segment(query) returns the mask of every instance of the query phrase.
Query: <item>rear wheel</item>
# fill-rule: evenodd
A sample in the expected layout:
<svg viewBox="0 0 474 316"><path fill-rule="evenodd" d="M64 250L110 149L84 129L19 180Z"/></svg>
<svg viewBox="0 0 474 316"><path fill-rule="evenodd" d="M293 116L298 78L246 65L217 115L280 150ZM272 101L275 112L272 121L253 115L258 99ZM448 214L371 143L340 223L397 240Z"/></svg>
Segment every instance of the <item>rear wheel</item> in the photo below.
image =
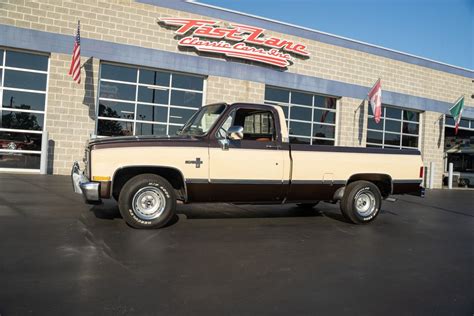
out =
<svg viewBox="0 0 474 316"><path fill-rule="evenodd" d="M176 205L176 198L174 190L167 180L155 174L143 174L134 177L125 183L119 195L118 203L120 212L125 221L131 226L135 228L159 228L164 226L171 220L175 213Z"/></svg>
<svg viewBox="0 0 474 316"><path fill-rule="evenodd" d="M319 202L320 201L313 203L300 203L296 204L297 206L298 207L304 209L310 209L316 206Z"/></svg>
<svg viewBox="0 0 474 316"><path fill-rule="evenodd" d="M367 223L375 219L379 212L381 207L381 203L382 199L380 191L376 185L367 181L356 181L349 184L344 191L344 195L340 203L341 210L344 216L352 222L356 224L360 224Z"/></svg>

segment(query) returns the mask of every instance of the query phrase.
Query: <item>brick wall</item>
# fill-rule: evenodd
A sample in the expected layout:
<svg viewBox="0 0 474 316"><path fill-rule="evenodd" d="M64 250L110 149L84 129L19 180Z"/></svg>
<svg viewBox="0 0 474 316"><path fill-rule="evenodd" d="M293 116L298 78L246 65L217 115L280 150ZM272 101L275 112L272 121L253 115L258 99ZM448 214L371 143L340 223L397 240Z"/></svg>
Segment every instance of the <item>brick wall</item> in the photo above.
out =
<svg viewBox="0 0 474 316"><path fill-rule="evenodd" d="M443 157L444 153L444 116L439 113L426 111L422 115L420 145L424 165L429 167L431 162L435 162L435 176L434 184L435 188L442 188L442 179L444 168L444 161ZM429 172L424 176L429 176Z"/></svg>
<svg viewBox="0 0 474 316"><path fill-rule="evenodd" d="M90 134L94 132L95 124L95 97L99 64L98 60L82 58L81 63L83 64L81 85L76 83L67 75L70 63L71 55L57 54L52 53L50 60L50 72L48 94L48 101L46 113L46 129L49 133L49 171L55 174L69 174L71 169L72 162L76 160L82 163L82 159L84 155L84 145L89 138Z"/></svg>
<svg viewBox="0 0 474 316"><path fill-rule="evenodd" d="M363 100L351 98L340 98L338 105L337 115L338 143L339 146L346 146L365 147L366 143L367 125L367 103Z"/></svg>
<svg viewBox="0 0 474 316"><path fill-rule="evenodd" d="M265 85L260 83L253 82L214 76L209 76L207 80L206 99L206 104L215 103L224 101L228 103L241 102L248 102L263 103L264 99L264 95Z"/></svg>
<svg viewBox="0 0 474 316"><path fill-rule="evenodd" d="M70 1L50 0L33 1L20 0L4 0L0 5L0 24L4 24L69 35L73 34L76 27L77 19L81 20L83 37L150 48L195 55L194 51L179 51L173 31L157 25L157 18L174 16L200 18L204 17L188 13L135 2L131 0L99 1L91 0ZM295 64L289 68L290 72L362 85L371 86L378 77L383 79L384 89L453 103L460 94L471 96L473 88L472 79L357 51L271 31L266 31L267 36L276 36L305 43L312 55L310 59L305 60L297 59ZM466 99L466 105L474 106L473 99Z"/></svg>

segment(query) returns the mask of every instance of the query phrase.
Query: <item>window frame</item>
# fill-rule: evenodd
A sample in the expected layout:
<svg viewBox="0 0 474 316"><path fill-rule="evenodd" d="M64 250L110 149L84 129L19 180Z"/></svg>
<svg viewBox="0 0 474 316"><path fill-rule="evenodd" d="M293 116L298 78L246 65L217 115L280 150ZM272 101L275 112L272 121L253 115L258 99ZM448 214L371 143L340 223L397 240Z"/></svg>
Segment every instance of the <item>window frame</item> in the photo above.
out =
<svg viewBox="0 0 474 316"><path fill-rule="evenodd" d="M463 120L467 120L469 123L469 127L464 127L460 125L459 125L458 129L460 129L470 131L474 131L474 119L468 118L462 118ZM448 118L452 118L453 120L455 119L451 116L447 114L445 114L445 124L445 128L455 128L455 125L451 125L447 123L446 124L446 119Z"/></svg>
<svg viewBox="0 0 474 316"><path fill-rule="evenodd" d="M0 127L0 132L8 132L24 134L38 134L42 136L46 130L47 116L49 83L50 79L50 71L51 61L50 54L46 53L19 49L0 46L0 50L3 50L3 55L0 61L0 70L1 74L0 87L0 116L4 111L8 111L16 113L24 113L39 114L43 116L43 121L41 130L31 130L6 128ZM4 91L13 91L33 93L44 95L44 108L42 111L38 110L33 110L13 108L3 108L3 101ZM22 72L41 74L46 75L46 84L44 90L37 90L9 87L5 87L5 70L10 70ZM46 70L40 70L6 66L7 53L11 51L47 57L47 65ZM39 150L0 149L0 153L22 154L26 154L38 156L41 158L43 142ZM37 168L10 168L0 167L0 171L6 171L13 172L17 171L22 172L40 173L40 166Z"/></svg>
<svg viewBox="0 0 474 316"><path fill-rule="evenodd" d="M390 148L391 149L415 149L420 150L421 142L422 116L422 111L398 107L385 104L382 104L382 109L383 113L379 124L382 124L382 129L378 130L369 128L369 121L374 119L374 115L369 114L370 109L368 109L367 119L366 138L366 147ZM414 124L418 125L418 134L404 133L403 128L404 123ZM382 143L374 143L368 141L368 132L382 133ZM403 136L412 137L417 137L417 147L403 146ZM400 132L386 131L386 121L393 122L400 122ZM386 134L393 135L398 135L400 138L399 145L386 144L385 140L386 138ZM415 112L418 116L418 121L412 121L404 119L404 111ZM400 118L391 118L386 116L387 108L398 110L400 110Z"/></svg>
<svg viewBox="0 0 474 316"><path fill-rule="evenodd" d="M286 106L288 110L288 116L284 118L289 132L290 144L291 142L291 137L303 138L309 140L309 145L316 146L325 146L320 144L312 144L316 140L331 141L334 143L326 146L338 146L338 137L339 113L338 115L339 101L340 97L321 94L313 92L305 91L274 86L270 85L266 85L265 90L268 88L278 90L282 90L288 92L289 96L288 99L288 103L277 101L269 100L264 96L264 103L266 104L279 106L281 107ZM291 118L291 109L294 107L299 107L309 109L311 110L311 121L306 120L294 119ZM334 137L318 137L314 136L314 125L316 124L334 127ZM318 122L314 121L314 114L315 110L327 111L334 113L334 123ZM291 133L291 122L298 123L303 123L310 124L310 129L311 133L310 136ZM305 105L291 102L293 93L302 93L311 95L311 105ZM334 108L326 108L315 105L316 97L332 98L335 102Z"/></svg>
<svg viewBox="0 0 474 316"><path fill-rule="evenodd" d="M170 119L171 108L190 110L194 110L193 114L205 105L206 90L207 84L207 77L203 75L171 71L163 69L137 65L124 64L106 61L101 61L99 68L99 77L97 85L96 108L95 136L100 138L109 136L98 135L98 130L99 120L104 120L126 122L131 122L133 129L133 136L139 136L136 129L138 123L160 125L166 127L166 135L169 135L170 127L180 128L185 124L171 123ZM100 116L99 113L100 100L111 102L134 104L134 112L133 119L115 118ZM101 92L101 82L107 82L127 85L135 87L135 96L134 100L128 100L109 98L100 96ZM131 82L112 79L105 79L101 78L102 66L103 64L121 67L134 68L136 71L136 78L135 82ZM148 121L143 119L139 119L137 113L138 105L142 105L160 107L167 110L167 115L166 122ZM201 103L199 107L172 105L171 103L172 91L183 91L201 94ZM167 90L168 94L167 99L167 103L154 103L139 101L138 99L139 87L153 88ZM140 70L155 71L164 72L170 75L168 86L155 85L140 83ZM173 74L177 74L199 78L203 80L203 91L189 89L177 88L173 87Z"/></svg>

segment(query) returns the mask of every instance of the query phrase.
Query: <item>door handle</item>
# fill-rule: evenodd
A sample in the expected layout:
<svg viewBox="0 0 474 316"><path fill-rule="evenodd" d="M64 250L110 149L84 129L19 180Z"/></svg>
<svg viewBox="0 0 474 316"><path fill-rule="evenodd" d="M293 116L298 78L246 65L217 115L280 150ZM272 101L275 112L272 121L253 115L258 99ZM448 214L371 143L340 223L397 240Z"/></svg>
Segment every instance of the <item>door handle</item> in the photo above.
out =
<svg viewBox="0 0 474 316"><path fill-rule="evenodd" d="M279 145L266 145L266 148L269 149L281 149L281 146Z"/></svg>

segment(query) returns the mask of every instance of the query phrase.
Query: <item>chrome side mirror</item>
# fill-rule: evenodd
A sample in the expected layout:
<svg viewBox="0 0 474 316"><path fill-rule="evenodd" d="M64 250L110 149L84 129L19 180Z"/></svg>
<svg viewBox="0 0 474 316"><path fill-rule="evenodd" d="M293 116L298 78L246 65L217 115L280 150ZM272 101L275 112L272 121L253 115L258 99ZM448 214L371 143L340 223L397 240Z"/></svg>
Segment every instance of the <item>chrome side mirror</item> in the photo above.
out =
<svg viewBox="0 0 474 316"><path fill-rule="evenodd" d="M243 134L243 127L241 126L232 126L228 129L227 133L227 137L231 140L242 140L244 135Z"/></svg>

